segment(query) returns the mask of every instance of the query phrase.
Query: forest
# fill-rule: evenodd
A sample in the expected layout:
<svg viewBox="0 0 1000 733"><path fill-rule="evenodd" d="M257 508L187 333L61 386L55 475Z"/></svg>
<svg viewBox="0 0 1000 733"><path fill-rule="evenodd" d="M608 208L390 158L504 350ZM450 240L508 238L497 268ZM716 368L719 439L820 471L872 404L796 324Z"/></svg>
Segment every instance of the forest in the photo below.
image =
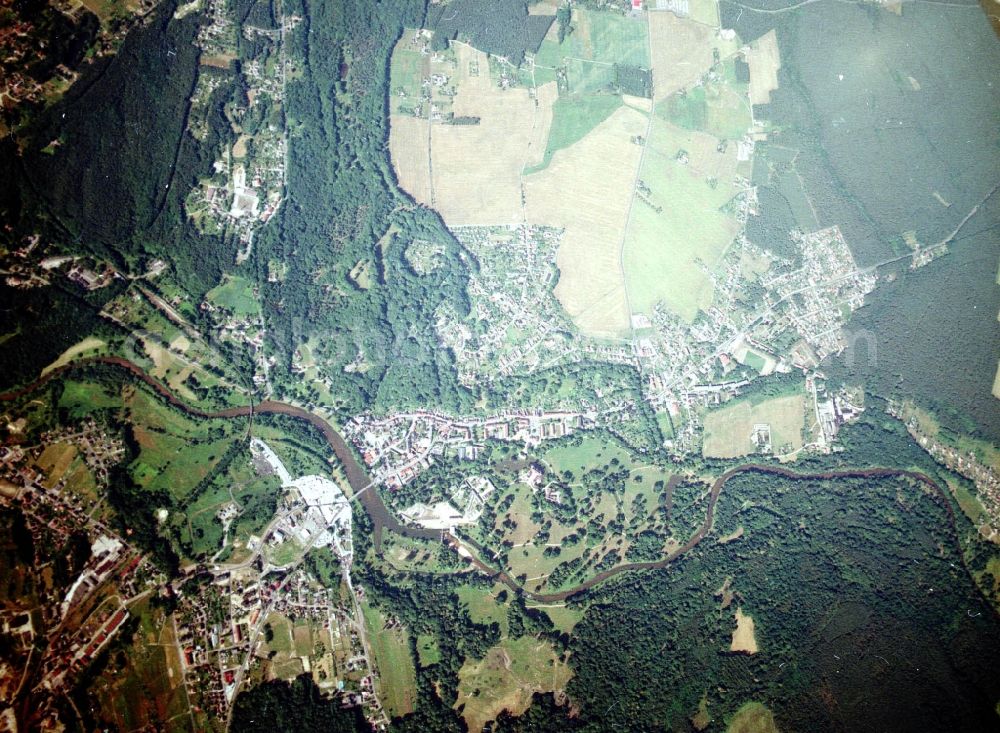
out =
<svg viewBox="0 0 1000 733"><path fill-rule="evenodd" d="M529 15L526 0L454 0L448 3L433 3L429 6L426 26L436 32L433 41L435 49L444 49L448 40L460 39L467 40L475 47L490 54L505 57L515 67L520 65L526 52L536 53L555 17L550 15Z"/></svg>
<svg viewBox="0 0 1000 733"><path fill-rule="evenodd" d="M839 225L860 267L904 257L880 273L890 280L868 296L867 305L854 313L847 334L874 334L877 354L850 354L855 362L834 358L824 365L837 380L851 381L887 397L906 396L927 407L951 430L1000 441L1000 414L990 393L1000 346L1000 289L995 282L1000 252L1000 196L995 187L1000 155L993 123L1000 111L996 93L986 92L993 83L992 69L1000 62L1000 45L985 18L975 10L946 16L950 9L917 3L898 16L876 6L817 3L794 13L746 12L742 3L720 0L722 24L749 42L775 29L780 56L779 88L772 93L770 104L756 107L753 115L777 127L755 153L754 183L759 185L760 214L748 220L747 237L779 255L790 253L787 231L797 223L779 179L793 163L821 227ZM906 233L925 247L949 240L950 253L917 270L908 271ZM760 0L753 5L770 11L782 3ZM933 50L960 47L967 52L934 54ZM822 29L841 28L836 42ZM963 219L978 205L978 212L958 229Z"/></svg>

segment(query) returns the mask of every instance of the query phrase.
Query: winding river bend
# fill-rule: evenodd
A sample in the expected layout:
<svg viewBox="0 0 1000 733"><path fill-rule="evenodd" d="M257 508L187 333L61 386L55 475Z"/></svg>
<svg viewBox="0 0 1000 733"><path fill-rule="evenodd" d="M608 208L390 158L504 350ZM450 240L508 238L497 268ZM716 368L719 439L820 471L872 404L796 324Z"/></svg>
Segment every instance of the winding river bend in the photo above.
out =
<svg viewBox="0 0 1000 733"><path fill-rule="evenodd" d="M371 478L341 434L328 422L318 415L298 406L278 401L267 400L255 405L238 406L217 411L206 411L190 406L133 362L120 357L104 356L80 360L55 369L31 383L13 391L0 394L0 402L8 402L30 394L54 379L83 366L103 365L120 368L147 385L171 405L192 416L216 419L248 417L252 420L253 414L278 414L304 420L319 430L341 463L353 492L368 514L374 526L374 547L380 552L383 529L412 538L435 540L443 538L455 549L463 545L474 548L480 556L472 555L472 563L480 570L527 599L543 603L560 602L586 591L615 576L629 571L662 569L699 544L712 528L716 503L725 484L737 474L757 472L796 480L825 480L845 478L872 478L903 477L922 483L937 492L947 509L954 541L963 556L957 530L955 513L946 493L937 482L923 472L890 468L851 469L811 473L799 473L781 466L752 463L737 466L720 475L712 484L704 522L686 543L658 561L624 563L600 572L578 585L558 592L546 593L528 591L506 572L491 567L480 558L485 549L467 538L460 539L451 534L402 524L386 506L372 484ZM671 490L675 482L672 478L670 485Z"/></svg>

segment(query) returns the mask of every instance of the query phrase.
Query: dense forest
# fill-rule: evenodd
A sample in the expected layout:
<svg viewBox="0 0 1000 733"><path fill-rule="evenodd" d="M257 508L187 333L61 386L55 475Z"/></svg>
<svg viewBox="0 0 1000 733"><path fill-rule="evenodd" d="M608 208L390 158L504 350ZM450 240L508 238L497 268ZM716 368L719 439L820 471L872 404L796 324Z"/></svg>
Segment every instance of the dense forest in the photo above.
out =
<svg viewBox="0 0 1000 733"><path fill-rule="evenodd" d="M445 49L448 40L459 39L468 41L477 48L490 54L506 57L513 66L520 66L526 52L536 53L549 28L555 19L553 15L529 15L526 0L453 0L448 3L433 3L429 6L426 27L435 31L434 48Z"/></svg>
<svg viewBox="0 0 1000 733"><path fill-rule="evenodd" d="M859 264L870 265L907 254L906 232L926 247L952 237L951 253L918 270L907 271L907 258L881 274L895 278L868 296L868 305L856 312L848 326L849 335L873 335L877 354L851 353L826 365L838 380L858 382L884 396L907 396L930 408L952 430L1000 441L1000 411L990 393L1000 351L1000 291L995 282L1000 256L1000 199L994 187L1000 162L996 120L1000 112L992 71L1000 62L1000 46L984 16L973 6L958 15L949 8L915 4L899 17L879 7L818 2L793 13L747 12L743 3L720 0L723 27L732 27L749 42L775 29L782 63L770 104L757 107L754 116L778 126L755 154L754 183L759 185L760 214L748 220L747 235L752 241L778 254L792 254L786 231L808 224L809 208L797 218L788 198L792 160L821 227L839 225ZM962 48L964 52L938 54L929 64L929 48ZM759 0L752 5L768 10L784 5L776 0ZM979 212L956 231L961 221L979 204ZM823 29L840 28L836 42Z"/></svg>

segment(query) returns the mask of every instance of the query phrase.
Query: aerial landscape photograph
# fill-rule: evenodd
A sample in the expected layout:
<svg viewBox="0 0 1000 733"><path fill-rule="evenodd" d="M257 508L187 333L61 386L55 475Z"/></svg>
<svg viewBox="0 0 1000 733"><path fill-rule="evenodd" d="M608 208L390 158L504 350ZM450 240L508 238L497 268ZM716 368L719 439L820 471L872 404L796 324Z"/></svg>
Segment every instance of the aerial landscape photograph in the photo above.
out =
<svg viewBox="0 0 1000 733"><path fill-rule="evenodd" d="M1000 731L1000 0L0 0L0 732L754 733Z"/></svg>

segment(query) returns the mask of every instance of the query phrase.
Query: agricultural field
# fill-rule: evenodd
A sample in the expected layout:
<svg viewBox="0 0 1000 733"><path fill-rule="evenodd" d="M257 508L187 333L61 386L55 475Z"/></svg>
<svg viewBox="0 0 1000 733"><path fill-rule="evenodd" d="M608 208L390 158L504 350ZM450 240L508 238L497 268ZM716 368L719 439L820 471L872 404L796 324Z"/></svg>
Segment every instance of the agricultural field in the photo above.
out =
<svg viewBox="0 0 1000 733"><path fill-rule="evenodd" d="M739 49L739 40L735 37L723 39L718 28L705 25L689 18L681 18L668 11L649 12L649 30L654 89L653 100L659 102L676 93L697 83L712 67L716 62L732 55Z"/></svg>
<svg viewBox="0 0 1000 733"><path fill-rule="evenodd" d="M706 133L677 128L655 115L639 176L640 184L625 242L623 257L629 300L633 312L649 312L661 300L679 317L691 323L700 309L706 309L712 302L714 287L707 271L715 268L738 231L738 220L721 209L739 192L734 182L737 160L736 145L730 144L720 153L720 141Z"/></svg>
<svg viewBox="0 0 1000 733"><path fill-rule="evenodd" d="M547 167L551 161L553 154L575 144L586 137L588 133L603 122L622 105L622 99L619 95L605 94L593 95L561 95L552 106L553 118L541 163L524 168L524 175L530 175Z"/></svg>
<svg viewBox="0 0 1000 733"><path fill-rule="evenodd" d="M523 713L528 707L535 692L553 692L562 690L573 674L568 666L560 660L549 642L525 636L517 639L507 639L489 650L483 660L466 660L459 672L458 700L455 707L465 705L462 714L472 733L478 733L501 712L506 710L516 715Z"/></svg>
<svg viewBox="0 0 1000 733"><path fill-rule="evenodd" d="M250 282L242 277L231 275L226 275L221 283L206 294L206 298L214 305L227 311L237 317L255 316L259 314L260 302Z"/></svg>
<svg viewBox="0 0 1000 733"><path fill-rule="evenodd" d="M532 68L536 80L560 78L561 92L572 95L608 93L616 91L615 64L649 70L650 60L646 23L640 18L624 16L615 13L575 7L572 14L571 31L559 45L557 26L553 26L534 59Z"/></svg>
<svg viewBox="0 0 1000 733"><path fill-rule="evenodd" d="M365 604L362 608L376 666L380 673L380 698L391 716L396 717L412 712L416 703L416 672L409 644L409 637L405 629L397 625L387 628L386 620L378 610Z"/></svg>
<svg viewBox="0 0 1000 733"><path fill-rule="evenodd" d="M648 121L645 115L629 107L620 107L579 142L554 154L547 169L524 178L528 220L562 228L566 231L556 259L561 275L554 294L579 328L588 335L617 335L629 327L629 316L620 261L620 247L631 200L635 174L642 155L642 147L635 142L636 137L645 135ZM609 160L617 161L615 166L607 166Z"/></svg>
<svg viewBox="0 0 1000 733"><path fill-rule="evenodd" d="M673 94L657 106L658 113L676 126L690 130L701 130L721 140L738 140L748 133L752 125L751 109L747 96L747 84L739 81L735 69L735 62L731 60L722 65L723 73L717 78L711 78L690 89Z"/></svg>
<svg viewBox="0 0 1000 733"><path fill-rule="evenodd" d="M750 49L746 56L750 71L750 99L752 104L761 105L770 103L771 92L779 88L777 73L781 66L779 51L776 32L772 30L750 44Z"/></svg>
<svg viewBox="0 0 1000 733"><path fill-rule="evenodd" d="M748 400L741 400L718 409L707 412L704 417L704 432L703 453L706 457L721 458L732 458L753 454L757 449L752 440L753 427L758 424L770 424L772 452L779 455L794 452L803 446L802 432L806 426L806 397L803 393L771 398L756 404Z"/></svg>

